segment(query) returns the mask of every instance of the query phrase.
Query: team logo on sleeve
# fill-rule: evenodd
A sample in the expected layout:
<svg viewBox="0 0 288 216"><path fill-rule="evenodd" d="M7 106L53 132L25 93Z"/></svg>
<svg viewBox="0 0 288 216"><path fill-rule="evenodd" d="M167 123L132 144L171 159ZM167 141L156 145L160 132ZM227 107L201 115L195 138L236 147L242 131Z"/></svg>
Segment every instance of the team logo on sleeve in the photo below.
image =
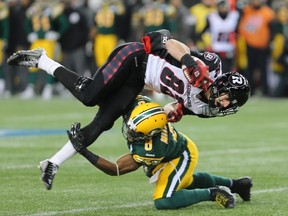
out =
<svg viewBox="0 0 288 216"><path fill-rule="evenodd" d="M213 61L216 57L213 53L207 52L204 53L204 58L208 61Z"/></svg>
<svg viewBox="0 0 288 216"><path fill-rule="evenodd" d="M168 36L164 35L162 35L161 41L164 46L167 42L169 38Z"/></svg>

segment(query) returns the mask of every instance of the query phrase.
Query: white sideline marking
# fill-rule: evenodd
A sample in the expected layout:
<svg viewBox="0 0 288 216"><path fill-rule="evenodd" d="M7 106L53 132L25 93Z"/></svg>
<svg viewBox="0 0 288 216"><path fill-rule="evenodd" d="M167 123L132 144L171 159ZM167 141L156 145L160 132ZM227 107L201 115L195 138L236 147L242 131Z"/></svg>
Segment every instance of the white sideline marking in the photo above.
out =
<svg viewBox="0 0 288 216"><path fill-rule="evenodd" d="M252 191L252 194L258 194L265 193L280 192L287 190L288 190L288 187L284 187L284 188L271 189L261 190L256 191Z"/></svg>
<svg viewBox="0 0 288 216"><path fill-rule="evenodd" d="M229 149L224 151L222 150L203 151L202 151L201 155L206 156L226 154L234 154L247 153L252 154L256 152L263 152L280 151L284 151L288 150L288 146L277 146L274 148L269 147L265 147L257 148L259 147L254 148L236 149Z"/></svg>
<svg viewBox="0 0 288 216"><path fill-rule="evenodd" d="M32 216L49 216L61 214L77 213L87 211L93 211L111 209L132 208L137 207L151 205L154 203L152 202L145 202L143 203L137 203L131 204L119 205L107 207L97 207L91 208L75 209L59 211L53 211L41 212L29 215ZM279 188L263 190L253 191L252 194L270 193L275 192L281 192L287 190L288 190L288 187L283 187L285 188Z"/></svg>
<svg viewBox="0 0 288 216"><path fill-rule="evenodd" d="M129 208L133 208L137 207L150 205L154 203L152 202L143 202L145 203L140 203L128 204L115 206L105 207L97 207L91 208L75 209L59 211L41 212L34 214L30 214L30 216L48 216L61 214L78 213L76 212L92 211L114 209Z"/></svg>

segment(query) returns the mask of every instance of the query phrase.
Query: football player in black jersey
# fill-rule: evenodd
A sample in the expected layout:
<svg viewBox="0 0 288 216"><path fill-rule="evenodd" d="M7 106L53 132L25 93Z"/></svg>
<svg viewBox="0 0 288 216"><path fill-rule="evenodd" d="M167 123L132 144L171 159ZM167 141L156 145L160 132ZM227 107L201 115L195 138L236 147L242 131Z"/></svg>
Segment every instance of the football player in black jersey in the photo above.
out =
<svg viewBox="0 0 288 216"><path fill-rule="evenodd" d="M159 105L155 103L147 101L147 99L139 96L136 101L135 106L131 113L126 115L123 122L123 134L127 141L128 148L131 152L122 156L114 163L89 151L86 147L77 142L72 142L75 149L93 165L108 175L117 176L125 174L136 170L141 166L143 166L146 176L150 178L150 183L155 183L155 188L153 196L154 204L157 209L176 209L188 206L204 201L214 201L223 208L234 208L235 202L235 196L231 193L236 193L245 201L250 201L251 196L250 192L252 185L252 179L249 177L244 177L237 179L232 179L215 175L205 172L194 172L198 161L198 151L194 142L185 135L175 129L171 123L167 122L167 116L163 108ZM69 131L70 136L73 131Z"/></svg>
<svg viewBox="0 0 288 216"><path fill-rule="evenodd" d="M99 106L98 112L91 122L81 129L82 137L75 135L74 139L86 146L91 145L103 131L109 130L118 118L126 113L138 94L142 91L144 85L160 93L168 95L177 100L177 102L165 108L169 114L169 121L179 121L183 115L196 115L200 117L213 117L236 113L240 107L249 99L250 88L246 78L238 73L229 72L222 75L221 64L218 56L210 52L199 53L191 50L184 44L172 38L169 31L161 30L148 33L143 38L143 43L133 42L120 45L112 52L103 66L99 68L92 78L82 76L64 67L57 62L47 57L44 50L40 48L34 50L20 51L12 55L8 60L8 64L22 66L39 68L54 76L80 101L87 106ZM51 189L52 180L59 166L76 153L69 140L65 146L48 161L42 161L40 166L43 173L43 180L47 189Z"/></svg>

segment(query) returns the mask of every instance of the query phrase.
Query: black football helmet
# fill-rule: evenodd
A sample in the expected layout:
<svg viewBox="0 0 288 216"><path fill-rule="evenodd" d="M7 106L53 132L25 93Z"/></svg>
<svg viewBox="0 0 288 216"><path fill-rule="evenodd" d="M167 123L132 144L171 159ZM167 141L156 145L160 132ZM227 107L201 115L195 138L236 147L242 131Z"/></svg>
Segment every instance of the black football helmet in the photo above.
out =
<svg viewBox="0 0 288 216"><path fill-rule="evenodd" d="M251 89L247 79L244 76L237 72L227 72L216 78L216 80L211 84L210 88L210 92L211 94L209 100L209 104L210 112L216 116L223 116L236 113L239 109L242 106L246 103L250 96ZM224 94L228 94L228 96L230 100L230 104L229 106L224 108L222 107L215 106L215 99L219 97Z"/></svg>

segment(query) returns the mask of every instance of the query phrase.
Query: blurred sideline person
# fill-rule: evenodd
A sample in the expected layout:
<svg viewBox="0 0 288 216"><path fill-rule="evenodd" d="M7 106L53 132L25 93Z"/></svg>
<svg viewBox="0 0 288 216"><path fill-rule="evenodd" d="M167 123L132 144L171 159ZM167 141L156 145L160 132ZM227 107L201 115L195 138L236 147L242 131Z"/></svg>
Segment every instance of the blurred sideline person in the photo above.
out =
<svg viewBox="0 0 288 216"><path fill-rule="evenodd" d="M9 9L6 3L1 1L0 4L0 98L3 96L8 93L9 95L6 96L10 96L10 92L7 92L7 79L4 72L4 65L6 65L6 57L5 52L7 48L10 31L9 22Z"/></svg>
<svg viewBox="0 0 288 216"><path fill-rule="evenodd" d="M230 11L230 6L227 0L217 0L217 11L210 13L207 17L207 23L203 30L200 34L200 36L207 31L209 31L211 38L211 44L210 51L216 53L220 57L222 64L222 71L231 71L235 69L235 63L234 61L236 53L236 33L239 21L240 15L237 10Z"/></svg>
<svg viewBox="0 0 288 216"><path fill-rule="evenodd" d="M278 82L276 86L273 90L272 95L274 97L288 97L288 4L282 3L276 9L276 18L273 24L273 42L272 61L273 71L278 79Z"/></svg>
<svg viewBox="0 0 288 216"><path fill-rule="evenodd" d="M19 1L7 1L9 8L9 26L13 28L13 33L9 33L8 43L6 51L6 56L10 56L17 51L25 49L28 49L30 44L27 40L27 36L25 33L25 23L22 21L26 19L26 12L32 3L32 0L23 0ZM28 74L28 67L24 70L18 67L13 67L6 65L5 66L6 91L4 93L4 97L9 97L23 91L27 84Z"/></svg>
<svg viewBox="0 0 288 216"><path fill-rule="evenodd" d="M201 33L206 25L207 17L212 12L216 11L216 0L201 0L200 2L194 5L190 8L190 12L196 19L196 20L193 32L194 32L193 37L192 39L195 45L198 50L202 51L206 50L209 45L210 47L211 41L210 34L206 33L201 36L201 38L199 37L199 33Z"/></svg>
<svg viewBox="0 0 288 216"><path fill-rule="evenodd" d="M56 59L56 54L59 53L58 40L69 27L69 23L66 17L63 13L64 9L64 5L58 1L36 0L27 10L27 18L25 21L25 28L28 36L26 37L31 44L29 49L34 49L38 47L43 47L46 51L48 56L53 59ZM35 84L37 83L38 75L40 74L40 70L35 68L31 68L29 75L29 83L26 88L21 94L20 97L23 99L29 99L34 97L36 93ZM51 99L53 91L52 86L54 84L55 80L53 76L45 74L45 78L41 97L46 100Z"/></svg>
<svg viewBox="0 0 288 216"><path fill-rule="evenodd" d="M166 105L165 109L169 115L169 121L174 122L179 121L183 115L194 115L205 118L223 116L236 113L248 100L250 92L250 88L246 78L238 73L229 72L222 75L221 63L217 55L208 52L200 53L190 50L187 46L171 37L167 30L147 33L143 39L144 43L133 42L120 45L111 53L106 62L94 75L92 79L78 74L66 68L48 57L43 49L20 51L12 55L8 60L8 64L39 68L54 76L80 101L86 106L99 106L96 116L89 124L82 128L72 137L73 141L79 142L86 146L91 145L102 132L109 130L117 119L127 112L136 97L143 89L145 85L156 92L168 95L178 101ZM51 189L53 179L58 167L76 153L69 140L50 160L43 173L43 181L47 181L47 189ZM195 60L193 56L200 58Z"/></svg>
<svg viewBox="0 0 288 216"><path fill-rule="evenodd" d="M182 42L192 49L194 46L191 35L193 33L192 30L195 26L196 25L196 21L195 17L191 14L189 10L184 4L182 0L170 0L170 4L174 6L176 11L175 15L172 18L170 22L170 28L173 35L178 40Z"/></svg>
<svg viewBox="0 0 288 216"><path fill-rule="evenodd" d="M76 142L72 142L74 148L94 166L108 175L117 176L125 174L134 171L143 166L146 176L150 178L150 183L155 183L155 188L153 196L154 204L157 209L176 209L188 206L205 201L214 201L223 208L234 208L235 202L235 198L232 193L237 193L245 201L250 201L250 190L252 186L252 181L250 177L245 177L237 179L232 179L203 172L194 172L198 161L198 151L194 142L185 135L176 130L171 124L167 122L167 117L163 108L158 104L144 100L140 96L135 103L135 108L130 113L124 117L122 132L127 141L127 145L130 152L122 156L114 163L93 153L83 146Z"/></svg>
<svg viewBox="0 0 288 216"><path fill-rule="evenodd" d="M120 27L121 25L120 21L120 17L125 14L125 8L123 2L119 0L103 0L101 5L95 13L94 20L94 26L91 30L90 33L94 43L94 56L97 68L103 65L110 54L117 45L118 44Z"/></svg>
<svg viewBox="0 0 288 216"><path fill-rule="evenodd" d="M272 24L275 17L275 13L271 8L266 5L264 0L249 0L249 4L244 7L240 19L238 30L239 34L244 38L246 44L247 66L247 78L251 86L251 95L255 94L255 91L259 89L263 96L269 96L270 92L267 78L268 74L268 66L269 60L271 56L271 52L270 47L272 39Z"/></svg>
<svg viewBox="0 0 288 216"><path fill-rule="evenodd" d="M149 32L156 31L160 29L166 29L170 31L171 31L171 21L176 14L176 12L175 8L172 4L168 4L166 1L162 0L145 0L147 1L143 1L141 7L139 7L137 11L134 12L133 17L132 27L135 32L135 36L137 40L141 39L143 35Z"/></svg>
<svg viewBox="0 0 288 216"><path fill-rule="evenodd" d="M88 41L88 34L89 30L88 23L86 16L84 13L85 12L83 8L84 1L80 0L76 1L70 1L66 0L63 1L64 5L64 9L63 13L67 18L69 25L68 29L64 32L62 36L59 40L63 57L62 61L64 66L83 75L88 68L86 66L87 64L86 59L85 46Z"/></svg>

